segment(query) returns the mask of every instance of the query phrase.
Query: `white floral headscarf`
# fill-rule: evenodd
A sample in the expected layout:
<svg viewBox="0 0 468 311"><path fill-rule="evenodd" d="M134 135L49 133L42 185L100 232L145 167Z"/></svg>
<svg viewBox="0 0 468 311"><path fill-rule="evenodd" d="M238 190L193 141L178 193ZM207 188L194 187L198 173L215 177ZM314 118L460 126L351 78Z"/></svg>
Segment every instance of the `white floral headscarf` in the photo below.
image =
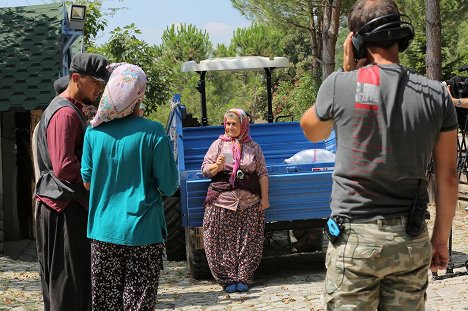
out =
<svg viewBox="0 0 468 311"><path fill-rule="evenodd" d="M126 63L113 63L107 67L111 74L100 101L96 115L90 123L93 127L97 127L103 122L108 122L114 119L126 117L132 113L136 104L140 104L143 99L147 83L146 75L142 69L138 66Z"/></svg>

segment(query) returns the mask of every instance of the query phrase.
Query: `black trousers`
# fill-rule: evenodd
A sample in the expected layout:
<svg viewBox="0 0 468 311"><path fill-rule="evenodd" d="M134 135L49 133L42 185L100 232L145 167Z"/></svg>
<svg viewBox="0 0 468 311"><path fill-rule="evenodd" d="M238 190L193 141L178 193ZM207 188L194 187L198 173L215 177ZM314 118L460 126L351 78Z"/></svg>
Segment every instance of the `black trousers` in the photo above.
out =
<svg viewBox="0 0 468 311"><path fill-rule="evenodd" d="M87 213L81 205L73 201L61 214L41 202L37 203L36 218L36 241L45 311L79 311L90 310L91 284L91 268L90 241L87 237Z"/></svg>

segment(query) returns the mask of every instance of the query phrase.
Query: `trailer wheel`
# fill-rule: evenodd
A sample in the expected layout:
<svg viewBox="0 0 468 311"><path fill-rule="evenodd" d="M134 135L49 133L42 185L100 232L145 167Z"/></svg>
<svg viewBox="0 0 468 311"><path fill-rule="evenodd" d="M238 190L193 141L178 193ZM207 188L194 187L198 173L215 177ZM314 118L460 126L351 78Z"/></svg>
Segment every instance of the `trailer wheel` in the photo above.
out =
<svg viewBox="0 0 468 311"><path fill-rule="evenodd" d="M205 252L203 245L203 232L202 228L186 228L185 231L186 243L187 263L190 273L193 278L197 280L204 279L209 279L213 277L209 268Z"/></svg>
<svg viewBox="0 0 468 311"><path fill-rule="evenodd" d="M303 229L294 229L290 231L290 239L294 238L294 242L290 243L296 252L310 252L323 251L324 243L324 236L321 228L307 228Z"/></svg>
<svg viewBox="0 0 468 311"><path fill-rule="evenodd" d="M168 261L181 261L185 260L186 256L185 239L184 227L182 225L182 221L180 201L180 193L179 191L170 197L165 197L163 202L165 218L168 231L168 235L166 241L166 255Z"/></svg>

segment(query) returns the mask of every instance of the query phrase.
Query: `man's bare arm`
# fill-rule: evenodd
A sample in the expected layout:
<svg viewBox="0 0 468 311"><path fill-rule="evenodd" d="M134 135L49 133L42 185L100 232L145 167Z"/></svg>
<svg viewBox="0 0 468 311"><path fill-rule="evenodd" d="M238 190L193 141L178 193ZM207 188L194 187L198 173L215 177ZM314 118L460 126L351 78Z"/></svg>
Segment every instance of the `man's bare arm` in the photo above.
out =
<svg viewBox="0 0 468 311"><path fill-rule="evenodd" d="M446 132L441 132L439 136L433 151L434 164L435 168L436 186L436 214L432 238L433 256L432 254L431 270L442 269L446 268L448 261L448 240L458 198L458 178L456 168L457 150L457 130Z"/></svg>
<svg viewBox="0 0 468 311"><path fill-rule="evenodd" d="M326 121L322 121L318 118L316 114L315 107L313 106L307 110L302 116L300 121L300 125L303 130L304 134L309 140L313 142L317 142L328 138L330 134L333 127L333 123L332 120Z"/></svg>

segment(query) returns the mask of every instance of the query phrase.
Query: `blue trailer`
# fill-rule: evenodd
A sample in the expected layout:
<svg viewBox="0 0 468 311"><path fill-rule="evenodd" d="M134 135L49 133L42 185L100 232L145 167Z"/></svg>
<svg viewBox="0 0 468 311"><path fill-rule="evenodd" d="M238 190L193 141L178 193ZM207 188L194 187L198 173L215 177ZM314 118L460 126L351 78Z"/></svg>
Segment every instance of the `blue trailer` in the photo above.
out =
<svg viewBox="0 0 468 311"><path fill-rule="evenodd" d="M270 208L266 210L266 231L321 228L330 213L329 205L332 185L333 162L301 164L286 164L284 160L305 149L323 149L334 152L335 148L334 134L328 139L319 143L312 143L305 138L298 122L273 122L273 118L269 118L269 123L251 124L250 133L254 141L260 145L265 157L269 175ZM174 155L179 169L180 189L176 195L165 200L165 210L169 233L169 238L166 243L168 260L180 260L186 257L191 274L195 279L210 277L203 246L203 233L202 226L204 210L203 204L210 180L202 175L201 166L204 156L212 142L225 131L222 126L209 126L206 114L202 116L202 126L188 127L186 107L181 103L180 96L176 95L171 105L171 112L166 127L173 145ZM265 62L257 64L272 71L276 67L268 63L268 58L262 58ZM193 63L189 65L204 78L200 68ZM226 65L214 68L223 68L218 70L228 70ZM271 96L269 96L269 112L271 112ZM203 106L204 96L202 89L201 94Z"/></svg>

